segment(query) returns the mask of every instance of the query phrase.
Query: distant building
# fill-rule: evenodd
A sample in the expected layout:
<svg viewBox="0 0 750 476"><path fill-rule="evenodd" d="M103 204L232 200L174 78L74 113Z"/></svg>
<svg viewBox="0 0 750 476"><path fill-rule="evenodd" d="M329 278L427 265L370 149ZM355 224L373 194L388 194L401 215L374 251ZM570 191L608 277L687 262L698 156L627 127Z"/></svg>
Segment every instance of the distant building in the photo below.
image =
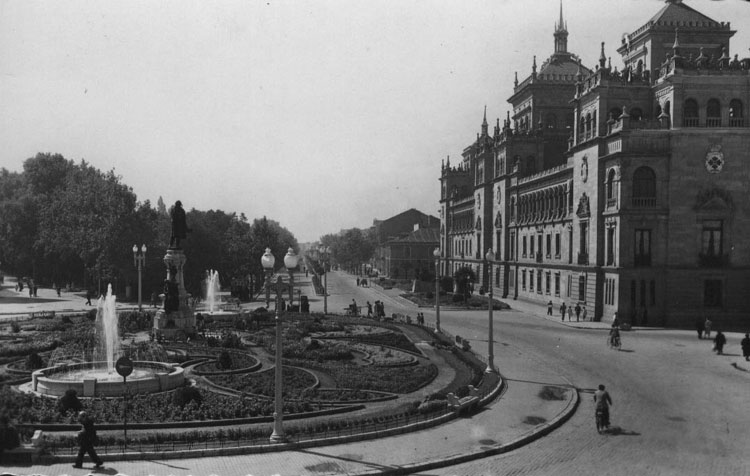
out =
<svg viewBox="0 0 750 476"><path fill-rule="evenodd" d="M441 248L444 258L442 273L451 275L461 266L472 266L486 287L489 278L484 256L490 247L495 253L493 284L498 294L512 299L585 305L595 318L610 320L616 311L621 320L639 325L692 326L696 319L710 316L714 322L735 326L750 324L744 296L750 287L750 248L742 244L750 229L750 122L746 119L750 97L750 59L729 54L730 24L711 19L678 0L670 0L651 18L623 38L617 50L624 62L621 70L612 67L603 42L599 61L594 69L584 67L578 57L567 51L567 32L562 11L554 32L554 52L538 69L533 57L531 74L520 82L516 79L509 102L513 108L500 127L499 119L491 136L485 115L477 140L464 149L460 163L444 162L441 171Z"/></svg>
<svg viewBox="0 0 750 476"><path fill-rule="evenodd" d="M440 220L437 216L428 215L413 208L384 220L374 220L373 225L370 229L371 235L375 237L376 243L376 249L371 263L372 269L382 274L389 274L386 270L387 263L386 254L390 252L385 245L390 240L405 236L417 230L423 230L432 228L438 229L440 225ZM437 247L437 241L436 239L433 248Z"/></svg>
<svg viewBox="0 0 750 476"><path fill-rule="evenodd" d="M382 273L394 279L422 279L427 276L434 276L434 264L435 260L433 254L439 243L439 228L417 229L410 233L405 233L397 237L393 237L387 241L379 248L382 254L384 265L382 269Z"/></svg>

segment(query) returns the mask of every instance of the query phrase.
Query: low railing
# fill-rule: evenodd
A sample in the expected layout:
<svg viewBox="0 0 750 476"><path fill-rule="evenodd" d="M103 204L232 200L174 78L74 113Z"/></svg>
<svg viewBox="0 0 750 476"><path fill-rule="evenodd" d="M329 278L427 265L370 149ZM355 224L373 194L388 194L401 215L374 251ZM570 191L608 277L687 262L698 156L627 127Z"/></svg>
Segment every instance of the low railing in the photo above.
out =
<svg viewBox="0 0 750 476"><path fill-rule="evenodd" d="M652 208L656 207L656 197L632 197L632 206L635 208Z"/></svg>

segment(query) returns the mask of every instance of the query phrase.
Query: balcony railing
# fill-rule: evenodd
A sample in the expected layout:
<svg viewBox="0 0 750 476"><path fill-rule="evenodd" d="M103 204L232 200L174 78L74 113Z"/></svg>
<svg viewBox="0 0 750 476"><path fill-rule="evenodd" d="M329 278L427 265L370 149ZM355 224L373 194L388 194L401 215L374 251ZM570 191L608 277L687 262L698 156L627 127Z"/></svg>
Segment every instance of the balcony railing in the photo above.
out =
<svg viewBox="0 0 750 476"><path fill-rule="evenodd" d="M718 268L728 266L729 262L729 256L726 254L709 254L699 253L699 267L705 267Z"/></svg>
<svg viewBox="0 0 750 476"><path fill-rule="evenodd" d="M651 208L656 207L656 197L632 197L632 206L635 208Z"/></svg>
<svg viewBox="0 0 750 476"><path fill-rule="evenodd" d="M730 117L729 120L729 126L732 127L744 127L745 123L744 122L744 118L742 117Z"/></svg>
<svg viewBox="0 0 750 476"><path fill-rule="evenodd" d="M721 117L707 117L706 120L706 127L721 127Z"/></svg>
<svg viewBox="0 0 750 476"><path fill-rule="evenodd" d="M588 253L580 252L579 251L577 259L578 257L577 264L580 265L588 265L589 263L589 257Z"/></svg>
<svg viewBox="0 0 750 476"><path fill-rule="evenodd" d="M699 118L697 117L684 117L683 120L683 126L686 127L698 127L699 123Z"/></svg>

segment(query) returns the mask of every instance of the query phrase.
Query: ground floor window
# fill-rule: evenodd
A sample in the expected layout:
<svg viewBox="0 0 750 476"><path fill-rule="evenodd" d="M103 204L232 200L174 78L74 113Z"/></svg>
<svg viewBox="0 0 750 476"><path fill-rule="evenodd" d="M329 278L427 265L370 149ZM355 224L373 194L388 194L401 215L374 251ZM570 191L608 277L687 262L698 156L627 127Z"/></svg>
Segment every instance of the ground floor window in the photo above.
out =
<svg viewBox="0 0 750 476"><path fill-rule="evenodd" d="M560 273L555 273L555 296L558 297L560 296L560 280L561 278Z"/></svg>
<svg viewBox="0 0 750 476"><path fill-rule="evenodd" d="M579 281L578 300L581 302L585 302L585 293L586 281L586 277L582 275L583 276L579 276Z"/></svg>
<svg viewBox="0 0 750 476"><path fill-rule="evenodd" d="M551 272L547 271L545 276L546 284L545 290L547 295L551 294Z"/></svg>
<svg viewBox="0 0 750 476"><path fill-rule="evenodd" d="M529 271L529 291L533 292L534 290L534 271Z"/></svg>
<svg viewBox="0 0 750 476"><path fill-rule="evenodd" d="M542 272L540 269L537 273L537 291L540 295L542 292Z"/></svg>

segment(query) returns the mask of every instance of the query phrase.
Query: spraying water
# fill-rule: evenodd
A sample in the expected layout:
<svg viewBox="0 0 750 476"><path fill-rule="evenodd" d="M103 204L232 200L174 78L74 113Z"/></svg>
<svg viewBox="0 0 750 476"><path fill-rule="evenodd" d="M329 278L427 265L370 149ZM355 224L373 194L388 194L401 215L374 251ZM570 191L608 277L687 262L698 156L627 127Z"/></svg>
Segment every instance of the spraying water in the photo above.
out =
<svg viewBox="0 0 750 476"><path fill-rule="evenodd" d="M206 299L209 312L217 311L220 300L220 284L218 271L214 270L208 270L206 280Z"/></svg>
<svg viewBox="0 0 750 476"><path fill-rule="evenodd" d="M112 287L109 283L106 296L101 296L97 303L97 310L96 325L99 342L97 348L98 354L98 360L106 361L107 365L107 372L111 374L114 370L114 365L120 353L120 339L118 325L118 320L116 310L116 297L112 292Z"/></svg>

